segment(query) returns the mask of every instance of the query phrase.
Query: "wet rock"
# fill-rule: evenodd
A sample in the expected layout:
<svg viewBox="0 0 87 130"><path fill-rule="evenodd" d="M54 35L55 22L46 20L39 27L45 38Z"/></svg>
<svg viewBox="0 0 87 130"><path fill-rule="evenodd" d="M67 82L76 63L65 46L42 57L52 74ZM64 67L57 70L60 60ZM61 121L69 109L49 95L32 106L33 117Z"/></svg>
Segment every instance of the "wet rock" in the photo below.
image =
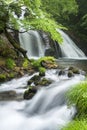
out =
<svg viewBox="0 0 87 130"><path fill-rule="evenodd" d="M73 67L69 67L69 71L70 70L75 74L80 74L80 70L77 68Z"/></svg>
<svg viewBox="0 0 87 130"><path fill-rule="evenodd" d="M53 82L45 78L44 78L40 80L40 83L39 81L37 85L43 86L47 86Z"/></svg>
<svg viewBox="0 0 87 130"><path fill-rule="evenodd" d="M39 76L45 76L45 72L39 72Z"/></svg>
<svg viewBox="0 0 87 130"><path fill-rule="evenodd" d="M24 92L24 99L31 99L36 93L38 89L38 87L34 86L29 86L29 89Z"/></svg>
<svg viewBox="0 0 87 130"><path fill-rule="evenodd" d="M24 72L22 71L21 71L18 73L22 76L24 76Z"/></svg>
<svg viewBox="0 0 87 130"><path fill-rule="evenodd" d="M80 73L79 69L75 68L71 71L75 74L80 74Z"/></svg>
<svg viewBox="0 0 87 130"><path fill-rule="evenodd" d="M69 70L73 70L74 68L75 67L71 66L67 69Z"/></svg>
<svg viewBox="0 0 87 130"><path fill-rule="evenodd" d="M31 93L25 92L24 95L24 99L31 99L34 95L35 94Z"/></svg>
<svg viewBox="0 0 87 130"><path fill-rule="evenodd" d="M16 91L12 90L8 90L10 91L6 91L0 92L0 100L11 100L16 99L17 96Z"/></svg>
<svg viewBox="0 0 87 130"><path fill-rule="evenodd" d="M67 74L69 78L74 76L73 72L70 70L69 70L68 74Z"/></svg>
<svg viewBox="0 0 87 130"><path fill-rule="evenodd" d="M41 77L39 75L35 75L28 81L28 85L31 85L33 82L36 86L37 84L40 80Z"/></svg>
<svg viewBox="0 0 87 130"><path fill-rule="evenodd" d="M42 61L41 64L42 66L48 69L53 69L54 67L54 69L58 67L58 66L55 62L49 61Z"/></svg>
<svg viewBox="0 0 87 130"><path fill-rule="evenodd" d="M45 76L46 69L43 67L39 67L39 76Z"/></svg>
<svg viewBox="0 0 87 130"><path fill-rule="evenodd" d="M20 67L16 67L13 69L17 72L20 72Z"/></svg>
<svg viewBox="0 0 87 130"><path fill-rule="evenodd" d="M65 71L64 70L60 70L58 74L59 76L64 75L65 75Z"/></svg>
<svg viewBox="0 0 87 130"><path fill-rule="evenodd" d="M4 82L6 79L6 74L0 74L0 82Z"/></svg>
<svg viewBox="0 0 87 130"><path fill-rule="evenodd" d="M55 51L51 48L49 48L45 50L45 56L54 56L55 55Z"/></svg>

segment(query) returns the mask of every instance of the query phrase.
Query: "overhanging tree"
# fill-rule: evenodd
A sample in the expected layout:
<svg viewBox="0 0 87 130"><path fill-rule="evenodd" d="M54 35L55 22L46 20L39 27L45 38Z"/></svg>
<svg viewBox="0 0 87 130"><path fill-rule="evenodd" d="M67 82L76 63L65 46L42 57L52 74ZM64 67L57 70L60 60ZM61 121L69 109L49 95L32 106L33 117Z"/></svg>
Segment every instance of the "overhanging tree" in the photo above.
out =
<svg viewBox="0 0 87 130"><path fill-rule="evenodd" d="M8 29L11 29L19 32L21 28L25 30L29 30L30 29L35 30L33 29L42 30L46 32L49 32L51 37L53 38L51 39L58 41L60 44L62 40L61 36L56 29L57 28L65 28L62 25L58 24L52 19L50 18L50 14L49 16L45 11L42 11L41 6L41 1L39 0L16 0L18 1L14 0L1 0L0 3L0 32L4 32L11 44L24 55L25 58L26 56L26 51L21 48L20 47L18 43L17 45L17 42L12 37L8 31ZM23 14L24 12L24 16Z"/></svg>

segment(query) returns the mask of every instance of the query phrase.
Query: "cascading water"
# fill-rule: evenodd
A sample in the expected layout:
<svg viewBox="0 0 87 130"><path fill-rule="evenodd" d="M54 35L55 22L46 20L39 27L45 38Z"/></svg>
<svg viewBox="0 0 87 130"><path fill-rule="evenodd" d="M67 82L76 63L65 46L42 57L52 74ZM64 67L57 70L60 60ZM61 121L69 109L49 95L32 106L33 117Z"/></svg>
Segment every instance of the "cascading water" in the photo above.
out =
<svg viewBox="0 0 87 130"><path fill-rule="evenodd" d="M42 36L42 38L39 32L32 30L29 31L21 34L19 34L19 40L22 48L23 47L26 51L27 49L27 55L29 58L34 57L32 58L37 58L41 57L45 55L46 49L49 49L50 48L49 39L47 36L47 34L43 33ZM61 49L58 49L57 44L56 45L54 41L54 43L55 45L54 44L55 48L54 49L56 53L56 56L65 58L86 58L85 54L83 53L81 49L80 50L72 40L66 33L59 29L56 30L61 34L61 35L63 39L63 43L61 44L59 44L59 48ZM43 40L44 38L45 40L45 41ZM57 53L62 53L60 54Z"/></svg>
<svg viewBox="0 0 87 130"><path fill-rule="evenodd" d="M45 46L45 45L42 39L41 38L40 34L36 31L30 30L30 31L20 34L19 35L19 40L22 48L23 47L26 51L27 49L27 56L30 58L35 57L33 58L37 57L36 58L44 56Z"/></svg>
<svg viewBox="0 0 87 130"><path fill-rule="evenodd" d="M84 76L82 75L77 75L71 78L69 78L66 76L58 76L58 73L55 71L57 70L46 71L46 78L48 78L54 81L52 84L47 87L41 88L40 88L36 94L32 99L28 101L22 100L21 99L17 101L17 99L12 101L5 101L0 98L1 99L0 104L0 130L8 130L6 129L13 130L61 130L62 127L72 119L76 112L76 111L74 107L68 108L66 104L65 95L65 94L69 88L73 85L77 84L79 82L84 79ZM0 85L0 93L4 92L5 91L14 90L18 95L21 91L22 94L24 92L27 82L30 78L30 76L25 76L22 78L13 80L6 83Z"/></svg>
<svg viewBox="0 0 87 130"><path fill-rule="evenodd" d="M44 87L40 88L36 94L32 99L27 101L23 100L23 92L24 92L26 88L24 87L27 85L27 81L33 76L27 76L27 75L19 79L15 79L6 83L2 84L0 84L0 130L49 130L59 130L73 118L76 112L76 111L75 107L68 108L66 104L65 95L69 88L78 83L85 78L84 77L84 76L80 74L81 75L76 75L72 78L68 78L66 75L62 76L58 76L58 74L55 70L51 70L46 72L46 78L50 79L55 82L48 86L49 87ZM45 48L50 46L49 45L45 45L37 31L32 31L31 29L31 31L21 34L19 34L19 39L22 47L28 51L27 54L29 58L32 57L39 57L44 56ZM78 57L84 57L85 55L79 51L77 47L72 47L72 43L69 42L66 34L60 30L59 29L60 33L63 35L64 41L66 38L67 42L66 44L70 44L71 48L72 48L76 51L71 54L71 49L68 48L67 50L64 47L63 51L63 53L65 57ZM67 47L68 45L63 44ZM68 53L70 54L66 54L66 53ZM62 44L61 47L62 49Z"/></svg>
<svg viewBox="0 0 87 130"><path fill-rule="evenodd" d="M76 45L68 35L61 30L59 29L56 30L61 34L61 35L63 39L63 43L59 45L61 49L62 57L69 58L75 58L73 59L78 58L87 58L80 48L79 49Z"/></svg>

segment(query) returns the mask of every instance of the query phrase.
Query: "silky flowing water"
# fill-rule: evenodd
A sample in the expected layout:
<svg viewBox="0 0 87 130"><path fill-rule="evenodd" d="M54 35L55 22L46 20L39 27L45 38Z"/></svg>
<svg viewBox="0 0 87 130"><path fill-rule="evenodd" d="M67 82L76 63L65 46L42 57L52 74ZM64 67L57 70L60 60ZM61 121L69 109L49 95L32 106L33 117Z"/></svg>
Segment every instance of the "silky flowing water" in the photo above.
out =
<svg viewBox="0 0 87 130"><path fill-rule="evenodd" d="M72 78L68 78L67 75L62 76L58 76L58 70L48 70L46 73L46 78L52 80L52 84L46 87L39 87L38 91L34 97L30 100L24 100L23 98L23 94L26 89L27 83L27 82L32 76L25 75L25 76L19 79L14 79L8 82L1 84L0 85L0 130L61 130L62 127L72 120L72 119L76 113L76 110L74 106L73 106L69 108L66 103L66 99L65 96L67 91L74 85L78 83L85 78L82 74L76 75ZM41 38L40 34L36 31L30 31L25 33L19 34L19 38L21 46L25 49L27 50L27 55L29 58L32 57L37 58L41 57L45 55L45 52L46 46L49 47L48 38L47 41L46 39L47 43L46 45ZM81 58L85 57L84 53L76 46L73 43L65 33L60 30L59 30L62 35L65 42L61 45L61 50L64 58L65 57L71 58L74 57Z"/></svg>
<svg viewBox="0 0 87 130"><path fill-rule="evenodd" d="M0 130L61 130L61 128L69 122L74 116L76 112L76 110L74 106L73 106L70 108L68 108L66 103L65 96L66 92L74 85L78 83L82 80L84 80L84 76L80 74L81 75L75 75L74 77L70 78L69 79L66 75L62 76L58 76L58 72L55 70L48 70L46 73L46 78L50 79L54 82L52 84L46 87L41 87L36 94L31 100L23 100L23 92L24 92L26 88L24 87L27 85L27 81L32 77L27 75L19 79L14 79L11 81L4 83L0 85L0 126ZM9 92L10 91L14 92L13 97L6 95L6 96L1 95L1 93L5 92ZM16 98L15 96L16 93Z"/></svg>
<svg viewBox="0 0 87 130"><path fill-rule="evenodd" d="M19 34L19 39L21 47L23 47L26 51L27 49L27 56L30 58L34 57L35 59L35 57L38 58L44 56L45 54L46 49L50 48L50 44L49 40L46 35L47 34L43 34L43 39L40 35L39 32L31 30L25 33ZM63 41L60 45L59 43L59 49L57 48L57 44L54 43L56 42L53 43L55 47L55 52L57 53L56 56L57 54L59 59L59 57L68 58L75 58L73 59L77 58L77 59L79 58L84 59L82 58L87 58L84 53L74 42L65 32L59 29L56 30L61 34L61 35L63 39ZM44 38L45 40L45 41L43 40ZM60 52L61 54L61 55L59 54Z"/></svg>
<svg viewBox="0 0 87 130"><path fill-rule="evenodd" d="M35 58L41 57L44 56L45 46L45 45L40 35L37 31L29 30L31 31L29 31L25 33L19 34L19 39L22 49L23 47L26 51L27 49L27 56L30 58L34 57Z"/></svg>

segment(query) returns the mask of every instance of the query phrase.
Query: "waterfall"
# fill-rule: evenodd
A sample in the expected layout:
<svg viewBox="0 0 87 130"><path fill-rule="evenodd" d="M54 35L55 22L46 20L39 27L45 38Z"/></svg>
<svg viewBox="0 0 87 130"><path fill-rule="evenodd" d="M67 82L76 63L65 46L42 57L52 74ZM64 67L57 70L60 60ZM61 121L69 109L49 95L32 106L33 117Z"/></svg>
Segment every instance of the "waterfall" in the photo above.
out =
<svg viewBox="0 0 87 130"><path fill-rule="evenodd" d="M61 77L61 76L59 77L56 71L57 70L48 70L46 73L46 77L50 79L56 81L47 87L40 88L36 94L32 99L28 101L22 100L16 101L18 100L13 100L13 102L10 98L10 101L1 100L0 103L0 130L42 130L61 130L61 128L73 118L76 112L76 111L75 107L68 108L66 104L65 95L69 88L78 83L85 78L84 77L83 75L77 75L69 79L66 75ZM6 83L0 85L0 92L3 91L3 92L6 91L13 90L17 92L18 93L22 92L26 89L24 88L26 85L29 78L30 80L30 76L27 76L27 75L19 79L15 79Z"/></svg>
<svg viewBox="0 0 87 130"><path fill-rule="evenodd" d="M40 33L36 31L32 30L29 31L21 34L19 34L19 40L22 48L23 47L26 51L27 49L27 56L30 58L37 58L42 57L46 54L51 55L51 51L47 51L50 50L51 47L49 41L50 43L48 36L47 38L47 34L43 33L40 35ZM85 54L83 53L81 49L76 46L76 45L72 40L66 33L59 29L56 30L61 34L61 35L63 39L63 43L58 45L60 46L58 47L56 43L55 45L55 42L54 41L55 46L54 44L55 48L54 46L54 52L56 53L56 57L73 58L86 58ZM47 53L45 52L49 52L49 54ZM42 35L42 37L40 36ZM53 50L53 47L52 48Z"/></svg>
<svg viewBox="0 0 87 130"><path fill-rule="evenodd" d="M35 57L33 58L43 57L44 56L45 46L45 45L42 39L41 38L40 34L36 31L30 30L30 31L20 34L19 35L19 40L22 48L23 47L26 51L27 49L27 56L30 58Z"/></svg>
<svg viewBox="0 0 87 130"><path fill-rule="evenodd" d="M59 45L61 50L62 56L62 57L69 58L75 58L73 59L78 58L86 58L85 54L83 53L81 49L76 46L76 45L72 40L66 33L59 29L56 30L62 35L63 40L62 44Z"/></svg>

